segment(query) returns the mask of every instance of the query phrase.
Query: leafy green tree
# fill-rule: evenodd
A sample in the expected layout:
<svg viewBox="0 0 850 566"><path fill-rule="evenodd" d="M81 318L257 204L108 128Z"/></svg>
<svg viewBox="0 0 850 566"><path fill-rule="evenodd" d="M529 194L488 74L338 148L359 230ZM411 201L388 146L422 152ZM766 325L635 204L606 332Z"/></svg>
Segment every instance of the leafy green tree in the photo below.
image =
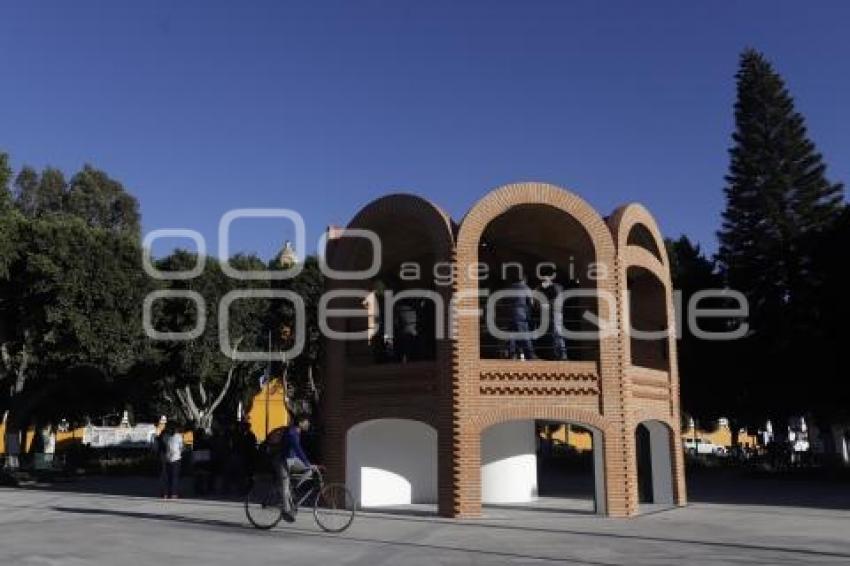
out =
<svg viewBox="0 0 850 566"><path fill-rule="evenodd" d="M763 417L771 411L777 419L802 408L791 384L805 364L805 356L821 315L813 306L824 281L813 268L813 252L818 233L829 228L840 214L843 186L827 180L823 159L808 136L803 117L797 112L783 80L763 55L753 50L742 53L737 79L734 142L725 192L726 199L718 258L725 283L746 295L749 301L752 335L737 345L739 357L734 361L740 388L751 393L749 407Z"/></svg>
<svg viewBox="0 0 850 566"><path fill-rule="evenodd" d="M215 258L208 257L202 275L190 280L175 280L170 282L169 289L191 290L201 294L206 304L206 323L200 337L185 341L160 341L156 346L161 355L159 389L166 407L170 407L171 416L181 418L196 428L211 430L217 408L221 407L227 395L235 392L241 384L260 373L262 364L254 362L236 362L223 352L220 345L219 318L220 302L228 292L238 289L259 289L268 287L267 281L248 281L231 278L221 270L221 266ZM267 301L263 299L241 299L233 303L229 311L229 348L245 351L266 351ZM191 301L179 299L157 300L154 318L156 330L178 332L193 328L198 316L197 309ZM179 250L158 262L158 269L165 271L189 270L198 259L195 254ZM237 255L229 261L238 270L265 270L265 264L255 256Z"/></svg>
<svg viewBox="0 0 850 566"><path fill-rule="evenodd" d="M722 358L718 356L719 343L699 339L691 331L685 319L681 322L682 332L678 346L679 369L681 385L682 407L687 414L704 421L710 421L722 416L726 417L733 408L729 406L729 384L723 383ZM705 256L699 245L692 243L686 235L676 240L669 239L665 242L669 257L673 288L681 294L682 316L692 296L702 290L722 288L722 280L717 272L715 262ZM715 321L700 321L700 327L705 330L718 332L723 322ZM705 298L700 304L701 308L709 307Z"/></svg>
<svg viewBox="0 0 850 566"><path fill-rule="evenodd" d="M63 173L57 169L48 167L39 175L32 167L25 166L19 173L16 179L16 203L19 209L28 217L41 217L47 215L63 212L67 186Z"/></svg>
<svg viewBox="0 0 850 566"><path fill-rule="evenodd" d="M319 268L317 256L307 256L300 272L295 278L273 282L276 288L295 292L304 302L305 317L304 326L305 332L303 353L288 362L285 368L276 364L273 373L275 377L281 377L285 373L288 387L289 401L295 406L312 406L312 411L318 408L322 388L319 364L323 356L323 340L318 323L318 305L325 286L324 277ZM295 309L290 302L282 301L271 304L270 322L276 341L276 345L282 349L288 349L293 341L296 330ZM280 255L270 262L270 269L279 270L285 268L286 258ZM294 334L289 339L281 336L281 328Z"/></svg>
<svg viewBox="0 0 850 566"><path fill-rule="evenodd" d="M796 300L798 292L808 283L803 281L810 263L810 250L805 244L805 236L829 227L840 212L844 186L827 181L823 160L808 137L803 117L797 112L783 81L763 55L753 50L743 52L737 79L736 126L726 189L726 208L723 214L723 225L719 235L721 245L719 258L729 285L746 293L758 294L768 303L785 304Z"/></svg>
<svg viewBox="0 0 850 566"><path fill-rule="evenodd" d="M846 422L850 417L850 382L847 378L850 373L850 367L845 350L847 343L847 324L850 319L850 296L847 292L845 265L842 259L847 255L846 247L850 239L850 206L846 206L837 222L823 233L816 251L814 267L824 281L822 292L816 301L823 315L817 343L809 360L811 364L807 386L800 393L808 404L816 409L823 430L832 422Z"/></svg>
<svg viewBox="0 0 850 566"><path fill-rule="evenodd" d="M17 238L14 233L16 224L12 221L12 197L9 186L13 173L8 161L8 154L0 152L0 279L7 278L9 266L15 252ZM3 330L2 325L2 320L0 320L0 337Z"/></svg>
<svg viewBox="0 0 850 566"><path fill-rule="evenodd" d="M138 236L140 232L140 216L138 202L132 195L125 191L123 185L110 177L104 172L86 164L81 171L74 175L70 182L65 201L65 212L83 219L90 226Z"/></svg>
<svg viewBox="0 0 850 566"><path fill-rule="evenodd" d="M27 216L34 216L35 201L37 197L39 182L39 177L37 172L31 166L24 166L19 172L15 179L16 206Z"/></svg>
<svg viewBox="0 0 850 566"><path fill-rule="evenodd" d="M0 280L0 318L4 326L1 345L3 389L8 392L4 404L9 413L9 430L22 429L33 419L57 416L45 414L57 411L74 412L73 404L55 402L70 399L69 395L79 391L81 382L89 383L86 398L95 399L98 395L92 384L97 382L104 388L129 370L148 346L141 325L141 304L152 284L141 268L141 251L136 237L87 226L81 219L69 217L27 219L19 215L11 217L16 235L16 253L9 264L8 275Z"/></svg>

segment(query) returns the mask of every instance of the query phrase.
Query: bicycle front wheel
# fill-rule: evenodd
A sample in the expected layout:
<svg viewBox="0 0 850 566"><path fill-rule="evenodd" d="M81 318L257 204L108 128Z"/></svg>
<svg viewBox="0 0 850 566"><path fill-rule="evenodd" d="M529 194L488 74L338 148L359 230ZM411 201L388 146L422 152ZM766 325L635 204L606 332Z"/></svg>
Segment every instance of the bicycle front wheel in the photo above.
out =
<svg viewBox="0 0 850 566"><path fill-rule="evenodd" d="M246 516L251 524L256 528L265 530L273 528L282 520L283 512L283 501L280 488L274 485L269 485L255 484L247 496L244 504Z"/></svg>
<svg viewBox="0 0 850 566"><path fill-rule="evenodd" d="M314 505L314 517L318 525L326 532L338 533L347 529L353 521L355 514L355 505L353 497L343 484L331 483L323 486L319 492Z"/></svg>

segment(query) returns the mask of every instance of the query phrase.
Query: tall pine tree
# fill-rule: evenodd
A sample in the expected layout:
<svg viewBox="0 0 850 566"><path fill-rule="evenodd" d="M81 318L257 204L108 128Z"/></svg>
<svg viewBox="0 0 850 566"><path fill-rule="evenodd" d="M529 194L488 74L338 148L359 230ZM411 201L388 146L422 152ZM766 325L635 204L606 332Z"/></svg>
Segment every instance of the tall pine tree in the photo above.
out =
<svg viewBox="0 0 850 566"><path fill-rule="evenodd" d="M813 266L813 253L822 232L829 229L842 210L843 186L827 180L823 159L808 136L804 119L797 111L783 80L761 53L750 49L742 54L737 78L737 96L731 162L725 190L726 201L718 257L726 284L746 295L750 303L750 325L754 332L746 345L736 344L739 367L743 373L740 385L760 394L749 397L761 399L762 407L754 407L756 414L781 416L801 410L788 387L776 386L781 383L791 384L791 374L799 371L819 316L815 299L822 282Z"/></svg>

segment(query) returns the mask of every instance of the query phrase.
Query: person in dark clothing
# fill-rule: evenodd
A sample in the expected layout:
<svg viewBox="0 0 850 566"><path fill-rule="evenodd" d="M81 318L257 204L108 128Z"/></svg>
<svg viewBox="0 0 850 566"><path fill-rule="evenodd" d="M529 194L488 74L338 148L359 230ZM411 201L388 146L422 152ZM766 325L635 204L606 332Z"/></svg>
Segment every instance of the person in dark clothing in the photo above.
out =
<svg viewBox="0 0 850 566"><path fill-rule="evenodd" d="M426 299L420 302L419 320L420 318L419 345L420 343L419 351L420 359L424 359L433 360L436 355L436 335L437 331L436 324L436 306L434 301Z"/></svg>
<svg viewBox="0 0 850 566"><path fill-rule="evenodd" d="M566 346L564 338L561 332L563 329L563 313L562 306L556 309L556 299L564 290L563 286L556 282L554 273L544 277L541 284L541 292L546 298L546 303L543 307L543 316L547 316L549 320L549 331L553 348L553 356L555 360L567 360Z"/></svg>
<svg viewBox="0 0 850 566"><path fill-rule="evenodd" d="M400 362L405 362L412 361L418 358L418 343L419 339L418 332L418 305L414 299L404 299L398 303L396 318L396 326L398 335L399 353Z"/></svg>
<svg viewBox="0 0 850 566"><path fill-rule="evenodd" d="M257 457L257 439L251 428L250 423L244 421L239 423L238 446L238 450L242 465L240 470L244 473L243 482L243 487L247 489L251 485L256 467Z"/></svg>
<svg viewBox="0 0 850 566"><path fill-rule="evenodd" d="M212 463L211 459L212 453L210 440L203 428L197 428L193 433L193 439L191 457L195 494L201 496L209 494L212 490L211 482L212 474Z"/></svg>
<svg viewBox="0 0 850 566"><path fill-rule="evenodd" d="M281 483L283 504L283 517L288 522L293 522L295 518L295 510L292 505L291 498L291 486L290 479L292 474L301 474L299 485L311 477L315 467L310 461L301 444L301 434L309 429L311 421L304 415L300 415L284 430L278 430L281 434L270 435L267 441L270 447L279 458L278 471Z"/></svg>
<svg viewBox="0 0 850 566"><path fill-rule="evenodd" d="M508 288L514 293L510 299L511 331L521 335L511 338L509 345L509 357L514 358L521 354L527 360L537 359L532 343L530 331L531 313L533 305L533 294L524 277L521 277Z"/></svg>
<svg viewBox="0 0 850 566"><path fill-rule="evenodd" d="M214 493L225 489L225 474L227 467L227 463L229 452L229 448L226 437L220 429L214 429L213 434L210 440L211 459L210 468L210 478L209 483L210 493Z"/></svg>
<svg viewBox="0 0 850 566"><path fill-rule="evenodd" d="M178 499L178 493L183 445L182 431L177 428L173 423L168 423L165 429L161 435L161 445L162 451L161 455L163 467L162 478L162 497L165 499Z"/></svg>
<svg viewBox="0 0 850 566"><path fill-rule="evenodd" d="M223 454L222 489L222 493L227 494L235 493L240 495L244 487L244 472L242 455L240 449L240 431L236 423L229 423L225 432L224 441L225 453Z"/></svg>

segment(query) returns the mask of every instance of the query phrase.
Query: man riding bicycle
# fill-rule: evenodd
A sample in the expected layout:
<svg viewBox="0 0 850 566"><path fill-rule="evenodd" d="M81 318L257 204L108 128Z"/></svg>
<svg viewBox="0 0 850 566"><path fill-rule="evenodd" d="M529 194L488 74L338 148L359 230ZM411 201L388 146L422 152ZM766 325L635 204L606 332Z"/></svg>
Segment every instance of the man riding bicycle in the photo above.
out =
<svg viewBox="0 0 850 566"><path fill-rule="evenodd" d="M283 501L283 518L288 522L294 522L295 517L291 499L291 489L290 478L292 474L301 474L300 485L311 478L316 466L311 464L301 444L301 433L309 430L310 422L306 415L302 414L293 420L290 425L273 431L277 434L270 434L267 443L273 454L278 456L275 467L281 483L281 490Z"/></svg>

